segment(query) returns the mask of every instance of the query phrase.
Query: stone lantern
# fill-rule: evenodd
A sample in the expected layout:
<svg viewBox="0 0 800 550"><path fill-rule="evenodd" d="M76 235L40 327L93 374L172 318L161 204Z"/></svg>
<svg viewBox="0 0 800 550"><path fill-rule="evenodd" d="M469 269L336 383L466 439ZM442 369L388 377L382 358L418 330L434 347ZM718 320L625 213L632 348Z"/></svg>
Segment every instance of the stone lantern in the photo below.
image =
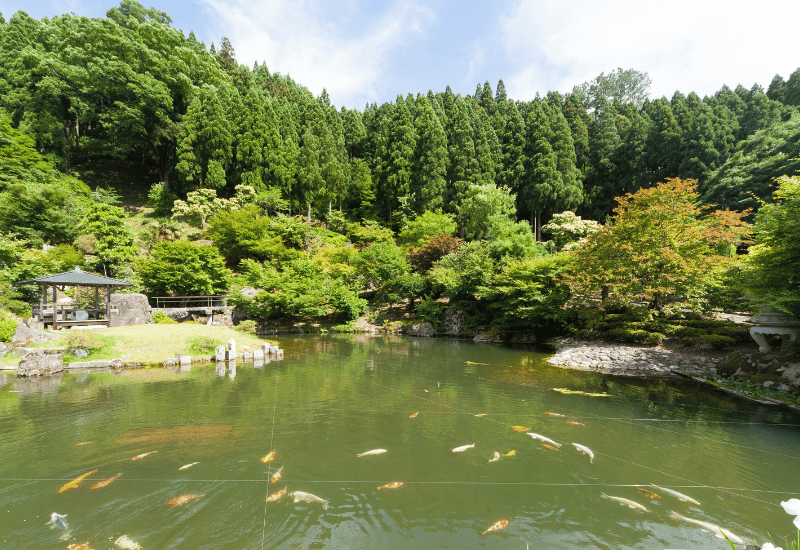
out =
<svg viewBox="0 0 800 550"><path fill-rule="evenodd" d="M750 322L754 323L756 326L751 327L749 332L752 338L758 343L760 352L767 353L772 350L766 338L769 335L782 335L783 342L790 341L794 341L800 339L800 321L788 315L776 311L769 307L764 307L758 315L750 318Z"/></svg>

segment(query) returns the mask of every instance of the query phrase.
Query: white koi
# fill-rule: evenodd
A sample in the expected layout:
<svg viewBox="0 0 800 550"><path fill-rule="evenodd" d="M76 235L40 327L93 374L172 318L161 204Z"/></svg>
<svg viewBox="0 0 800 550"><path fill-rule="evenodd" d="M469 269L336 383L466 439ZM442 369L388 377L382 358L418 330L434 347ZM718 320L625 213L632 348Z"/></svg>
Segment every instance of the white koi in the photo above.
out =
<svg viewBox="0 0 800 550"><path fill-rule="evenodd" d="M468 449L476 447L475 446L474 442L473 444L460 446L453 449L452 448L452 452L456 453L457 452L462 452Z"/></svg>
<svg viewBox="0 0 800 550"><path fill-rule="evenodd" d="M500 460L500 453L496 451L493 453L493 457L489 460L489 463Z"/></svg>
<svg viewBox="0 0 800 550"><path fill-rule="evenodd" d="M590 463L593 463L593 459L594 455L592 451L587 447L576 443L573 443L573 445L577 450L586 454L590 457Z"/></svg>
<svg viewBox="0 0 800 550"><path fill-rule="evenodd" d="M64 533L59 537L59 540L68 540L71 536L71 532L68 524L65 519L67 515L63 515L53 512L50 517L50 521L46 523L52 529L58 528L63 529Z"/></svg>
<svg viewBox="0 0 800 550"><path fill-rule="evenodd" d="M122 535L122 536L115 540L114 544L123 550L142 550L142 546L137 542L136 542L131 539L126 535Z"/></svg>
<svg viewBox="0 0 800 550"><path fill-rule="evenodd" d="M632 509L639 509L643 511L648 511L645 507L631 500L622 497L610 496L604 493L600 495L604 498L611 499L616 501L623 505L625 505Z"/></svg>
<svg viewBox="0 0 800 550"><path fill-rule="evenodd" d="M729 531L716 525L711 523L685 517L673 511L670 514L673 519L683 520L692 523L710 531L718 538L722 539L726 537L732 542L739 544L744 544L743 540Z"/></svg>
<svg viewBox="0 0 800 550"><path fill-rule="evenodd" d="M651 484L651 487L658 489L669 494L678 498L679 500L697 505L701 505L701 503L690 497L677 491L670 489Z"/></svg>
<svg viewBox="0 0 800 550"><path fill-rule="evenodd" d="M324 500L317 496L312 494L300 491L295 491L287 494L294 499L294 503L302 502L313 503L320 503L323 505L323 509L328 509L328 501Z"/></svg>
<svg viewBox="0 0 800 550"><path fill-rule="evenodd" d="M362 453L358 454L357 457L361 457L371 455L376 455L381 454L387 452L387 450L385 449L375 449Z"/></svg>
<svg viewBox="0 0 800 550"><path fill-rule="evenodd" d="M561 444L554 441L542 435L531 432L526 433L534 439L539 440L552 445L552 446L559 447L560 449Z"/></svg>
<svg viewBox="0 0 800 550"><path fill-rule="evenodd" d="M179 468L179 470L184 470L189 468L199 463L200 462L194 462L185 465Z"/></svg>

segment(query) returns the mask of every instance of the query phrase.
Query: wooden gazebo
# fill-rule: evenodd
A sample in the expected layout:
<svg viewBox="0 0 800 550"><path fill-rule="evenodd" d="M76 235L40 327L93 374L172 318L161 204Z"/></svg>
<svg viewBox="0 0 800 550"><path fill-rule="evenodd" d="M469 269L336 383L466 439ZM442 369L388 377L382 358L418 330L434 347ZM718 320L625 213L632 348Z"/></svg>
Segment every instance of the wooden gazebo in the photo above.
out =
<svg viewBox="0 0 800 550"><path fill-rule="evenodd" d="M74 270L29 280L19 281L16 285L39 285L41 289L40 303L33 307L33 318L45 325L50 324L55 331L58 327L103 325L110 326L110 298L113 288L128 286L132 286L132 283L83 271L77 265ZM94 287L95 291L94 308L77 308L70 304L58 304L57 291L58 287ZM105 289L104 303L101 308L100 289ZM52 286L52 302L48 305L48 291Z"/></svg>

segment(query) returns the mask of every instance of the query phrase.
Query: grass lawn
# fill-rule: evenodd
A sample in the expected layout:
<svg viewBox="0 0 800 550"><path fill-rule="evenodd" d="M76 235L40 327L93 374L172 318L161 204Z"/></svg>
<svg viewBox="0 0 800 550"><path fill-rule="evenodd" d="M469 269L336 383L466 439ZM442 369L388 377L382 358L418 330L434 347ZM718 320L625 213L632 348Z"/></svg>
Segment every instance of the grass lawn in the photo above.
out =
<svg viewBox="0 0 800 550"><path fill-rule="evenodd" d="M69 342L74 338L85 338L90 347L94 347L88 357L80 360L105 360L130 356L126 361L148 364L161 363L177 354L210 358L214 353L215 346L224 345L232 338L236 341L237 351L241 352L243 348L260 349L260 344L267 342L230 328L185 323L181 324L158 324L84 330L72 330L59 332L60 337L34 347L70 347ZM0 364L18 364L19 357L13 356L10 360L0 359ZM65 362L76 361L74 357L68 355L63 358Z"/></svg>

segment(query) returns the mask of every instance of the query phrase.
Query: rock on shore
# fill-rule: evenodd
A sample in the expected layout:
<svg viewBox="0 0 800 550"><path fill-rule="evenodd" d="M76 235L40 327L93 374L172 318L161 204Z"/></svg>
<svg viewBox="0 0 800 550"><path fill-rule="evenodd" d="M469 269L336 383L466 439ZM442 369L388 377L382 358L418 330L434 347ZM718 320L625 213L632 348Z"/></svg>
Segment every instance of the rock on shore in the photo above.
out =
<svg viewBox="0 0 800 550"><path fill-rule="evenodd" d="M641 376L658 376L678 372L686 374L701 374L715 371L716 360L698 356L686 355L658 347L640 347L613 343L581 341L569 338L563 338L549 342L556 347L557 353L546 361L550 364L574 369L614 374Z"/></svg>

